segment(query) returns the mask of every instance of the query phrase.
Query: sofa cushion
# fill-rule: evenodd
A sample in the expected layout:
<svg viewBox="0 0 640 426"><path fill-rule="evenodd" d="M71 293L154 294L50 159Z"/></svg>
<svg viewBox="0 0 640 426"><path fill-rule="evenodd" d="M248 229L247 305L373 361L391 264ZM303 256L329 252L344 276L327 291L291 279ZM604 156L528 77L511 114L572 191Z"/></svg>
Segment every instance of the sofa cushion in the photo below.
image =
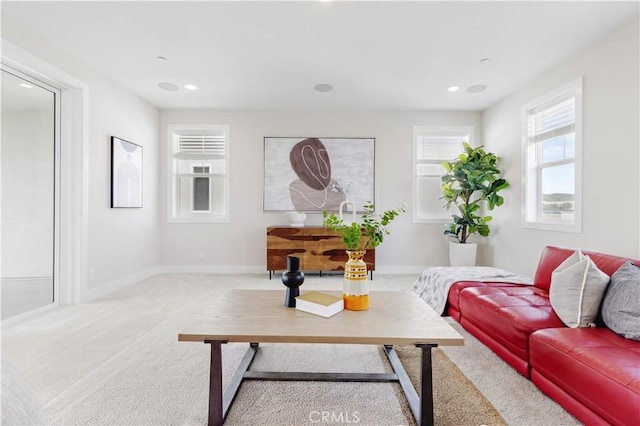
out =
<svg viewBox="0 0 640 426"><path fill-rule="evenodd" d="M530 360L532 369L562 389L576 400L595 411L601 417L611 424L640 424L640 343L620 337L605 327L572 329L563 327L559 328L540 330L532 333L530 341Z"/></svg>
<svg viewBox="0 0 640 426"><path fill-rule="evenodd" d="M459 322L460 318L460 308L459 295L462 290L471 287L520 287L527 286L524 284L519 284L503 282L491 282L469 281L458 281L451 286L449 290L447 304L447 313Z"/></svg>
<svg viewBox="0 0 640 426"><path fill-rule="evenodd" d="M550 305L547 293L532 286L513 287L480 287L466 288L460 292L460 309L462 313L462 317L523 360L528 361L529 335L538 329L564 326Z"/></svg>
<svg viewBox="0 0 640 426"><path fill-rule="evenodd" d="M623 265L612 275L610 284L605 294L602 306L602 319L607 326L616 333L626 338L636 340L640 340L640 266L637 266L630 262L628 262Z"/></svg>
<svg viewBox="0 0 640 426"><path fill-rule="evenodd" d="M569 327L582 327L595 326L597 315L610 278L607 274L599 270L589 256L585 256L580 250L576 251L564 261L553 271L549 293L551 305L562 321Z"/></svg>

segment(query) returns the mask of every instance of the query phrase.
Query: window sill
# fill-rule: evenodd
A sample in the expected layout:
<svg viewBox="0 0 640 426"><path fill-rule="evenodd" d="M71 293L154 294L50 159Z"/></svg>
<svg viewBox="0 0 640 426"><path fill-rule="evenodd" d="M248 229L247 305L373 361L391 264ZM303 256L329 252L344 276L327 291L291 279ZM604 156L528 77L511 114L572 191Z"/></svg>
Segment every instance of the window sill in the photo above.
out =
<svg viewBox="0 0 640 426"><path fill-rule="evenodd" d="M226 216L212 216L208 215L204 216L200 214L190 216L186 216L170 218L166 221L169 223L185 223L189 224L216 223L230 223L230 218Z"/></svg>
<svg viewBox="0 0 640 426"><path fill-rule="evenodd" d="M559 232L580 233L582 232L580 224L560 224L556 223L534 222L526 222L526 221L522 223L522 227L526 229L530 229L552 231Z"/></svg>

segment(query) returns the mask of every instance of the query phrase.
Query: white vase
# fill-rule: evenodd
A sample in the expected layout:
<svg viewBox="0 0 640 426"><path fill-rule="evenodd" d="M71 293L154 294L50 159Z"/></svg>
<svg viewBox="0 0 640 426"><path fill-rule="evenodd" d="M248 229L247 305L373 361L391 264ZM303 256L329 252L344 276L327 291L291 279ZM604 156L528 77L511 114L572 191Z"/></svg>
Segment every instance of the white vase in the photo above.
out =
<svg viewBox="0 0 640 426"><path fill-rule="evenodd" d="M350 201L342 201L339 206L339 218L340 220L344 220L343 213L343 209L346 207L351 209L352 215L352 223L356 223L356 208L355 203L354 203Z"/></svg>
<svg viewBox="0 0 640 426"><path fill-rule="evenodd" d="M473 243L469 243L461 244L457 242L450 241L449 246L449 250L450 266L475 266L476 262L477 244Z"/></svg>
<svg viewBox="0 0 640 426"><path fill-rule="evenodd" d="M290 223L290 226L295 227L304 227L304 221L305 221L307 217L305 213L295 212L288 212L286 214Z"/></svg>

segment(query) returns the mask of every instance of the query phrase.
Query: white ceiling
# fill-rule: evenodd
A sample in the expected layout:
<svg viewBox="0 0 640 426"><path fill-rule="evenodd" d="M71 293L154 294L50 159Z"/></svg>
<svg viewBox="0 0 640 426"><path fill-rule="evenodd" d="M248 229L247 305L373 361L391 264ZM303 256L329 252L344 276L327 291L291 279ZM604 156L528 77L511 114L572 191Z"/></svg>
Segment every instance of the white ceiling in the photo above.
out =
<svg viewBox="0 0 640 426"><path fill-rule="evenodd" d="M2 18L24 26L158 107L163 108L287 109L482 110L520 87L532 78L638 17L639 3L635 1L506 2L350 1L247 2L231 1L55 2L2 2ZM180 86L189 83L199 86L200 90L168 92L157 87L159 82L169 82ZM477 84L488 85L487 91L473 94L465 93L465 88ZM320 83L330 83L335 89L327 93L315 92L313 86ZM450 93L445 89L452 85L460 85L461 91Z"/></svg>

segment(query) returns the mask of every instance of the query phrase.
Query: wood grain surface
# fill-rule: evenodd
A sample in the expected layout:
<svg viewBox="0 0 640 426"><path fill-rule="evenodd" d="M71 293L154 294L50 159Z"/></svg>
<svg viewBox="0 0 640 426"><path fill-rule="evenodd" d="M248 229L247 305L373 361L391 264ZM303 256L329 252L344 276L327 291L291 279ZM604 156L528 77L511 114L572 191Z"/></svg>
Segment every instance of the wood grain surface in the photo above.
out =
<svg viewBox="0 0 640 426"><path fill-rule="evenodd" d="M267 271L286 270L287 256L296 256L300 258L300 270L305 271L335 271L344 270L344 265L348 258L340 234L326 227L290 227L275 226L267 228L266 238L267 242L266 265ZM375 249L368 249L363 260L367 263L367 271L375 271Z"/></svg>
<svg viewBox="0 0 640 426"><path fill-rule="evenodd" d="M374 291L370 292L371 308L365 311L343 311L329 318L322 317L283 306L284 290L246 290L232 289L227 292L202 320L178 336L180 341L227 340L231 342L313 343L412 345L416 343L431 343L441 345L464 345L464 339L458 332L414 293L406 291ZM340 296L341 292L326 292Z"/></svg>

